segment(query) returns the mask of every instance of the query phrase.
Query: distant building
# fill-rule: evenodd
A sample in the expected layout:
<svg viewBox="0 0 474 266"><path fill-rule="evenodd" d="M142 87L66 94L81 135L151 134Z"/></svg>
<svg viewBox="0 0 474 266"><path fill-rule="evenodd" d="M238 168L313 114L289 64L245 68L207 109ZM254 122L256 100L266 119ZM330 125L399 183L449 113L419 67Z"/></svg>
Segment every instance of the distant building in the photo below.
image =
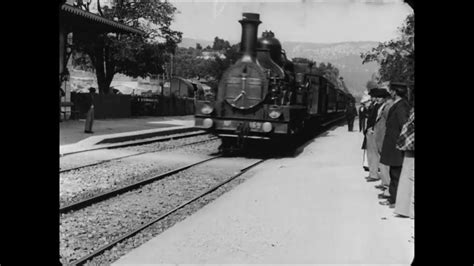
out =
<svg viewBox="0 0 474 266"><path fill-rule="evenodd" d="M201 59L210 60L214 60L216 56L220 58L220 59L224 59L226 58L224 54L218 51L203 51L201 56L197 56L197 58Z"/></svg>

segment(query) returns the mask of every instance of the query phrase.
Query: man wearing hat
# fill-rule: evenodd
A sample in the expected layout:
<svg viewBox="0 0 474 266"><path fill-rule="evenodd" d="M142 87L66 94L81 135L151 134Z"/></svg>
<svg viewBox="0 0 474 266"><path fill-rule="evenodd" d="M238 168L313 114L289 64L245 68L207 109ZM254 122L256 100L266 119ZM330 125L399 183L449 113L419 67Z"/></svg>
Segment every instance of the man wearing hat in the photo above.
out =
<svg viewBox="0 0 474 266"><path fill-rule="evenodd" d="M94 103L93 105L94 100L94 96L96 89L92 87L90 87L89 90L89 94L87 100L88 100L87 103L89 107L89 109L87 113L85 127L85 133L93 133L92 129L94 118Z"/></svg>
<svg viewBox="0 0 474 266"><path fill-rule="evenodd" d="M373 103L370 96L368 95L364 95L361 100L361 105L365 106L364 107L364 117L362 127L362 131L361 131L364 136L364 137L361 149L364 150L363 157L363 167L364 171L369 171L367 155L367 146L366 131L366 127L367 117L370 112L371 108L373 107ZM361 119L361 117L358 118Z"/></svg>
<svg viewBox="0 0 474 266"><path fill-rule="evenodd" d="M392 82L390 85L389 92L393 100L393 104L388 113L386 124L386 130L383 142L380 162L390 167L389 171L390 179L389 190L390 196L387 201L380 202L381 205L388 205L394 209L396 200L398 184L401 172L403 160L403 152L396 148L397 141L403 126L408 121L410 106L406 99L407 87L405 83Z"/></svg>
<svg viewBox="0 0 474 266"><path fill-rule="evenodd" d="M367 111L366 102L367 104L370 100L370 97L362 97L361 102L361 104L359 108L359 132L364 132L365 130L365 124L367 116ZM364 96L366 96L365 94Z"/></svg>
<svg viewBox="0 0 474 266"><path fill-rule="evenodd" d="M373 98L374 104L370 111L368 115L367 122L367 128L365 134L366 138L367 156L369 168L369 176L366 178L368 182L373 182L381 179L378 173L379 168L378 168L380 157L380 155L377 149L377 145L376 145L374 128L376 121L378 112L383 103L383 90L378 88L373 88L368 94Z"/></svg>
<svg viewBox="0 0 474 266"><path fill-rule="evenodd" d="M374 128L375 141L378 153L380 158L382 150L386 129L386 122L389 111L393 103L391 96L388 91L388 87L382 89L381 96L383 99L383 103L379 109L376 120ZM390 196L388 188L390 183L389 166L388 166L380 162L378 166L380 172L381 184L374 187L380 189L385 191L377 196L381 199L386 199Z"/></svg>
<svg viewBox="0 0 474 266"><path fill-rule="evenodd" d="M357 112L356 108L354 104L350 99L347 106L346 105L346 109L345 113L347 121L348 127L348 131L351 132L353 131L353 126L355 117L357 116Z"/></svg>

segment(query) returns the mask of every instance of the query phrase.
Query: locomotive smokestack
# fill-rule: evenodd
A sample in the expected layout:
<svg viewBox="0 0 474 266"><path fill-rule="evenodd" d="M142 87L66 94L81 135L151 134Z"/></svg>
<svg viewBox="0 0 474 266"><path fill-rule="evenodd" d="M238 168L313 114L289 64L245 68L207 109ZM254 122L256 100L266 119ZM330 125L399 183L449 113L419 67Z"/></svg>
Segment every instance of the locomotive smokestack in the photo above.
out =
<svg viewBox="0 0 474 266"><path fill-rule="evenodd" d="M242 34L240 51L243 55L242 61L254 60L256 56L257 36L258 26L261 22L259 19L259 14L255 13L243 13L243 19L238 21L242 24Z"/></svg>

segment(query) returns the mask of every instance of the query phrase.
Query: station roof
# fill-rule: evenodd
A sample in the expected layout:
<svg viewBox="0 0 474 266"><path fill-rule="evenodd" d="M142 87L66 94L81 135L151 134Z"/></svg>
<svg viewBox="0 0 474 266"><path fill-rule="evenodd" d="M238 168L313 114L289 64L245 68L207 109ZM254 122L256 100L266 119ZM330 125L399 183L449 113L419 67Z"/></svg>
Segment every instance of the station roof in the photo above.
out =
<svg viewBox="0 0 474 266"><path fill-rule="evenodd" d="M103 17L90 12L85 11L65 3L61 5L60 12L60 23L66 26L67 29L71 31L98 32L108 32L127 33L140 34L144 34L146 33L140 30L117 22Z"/></svg>

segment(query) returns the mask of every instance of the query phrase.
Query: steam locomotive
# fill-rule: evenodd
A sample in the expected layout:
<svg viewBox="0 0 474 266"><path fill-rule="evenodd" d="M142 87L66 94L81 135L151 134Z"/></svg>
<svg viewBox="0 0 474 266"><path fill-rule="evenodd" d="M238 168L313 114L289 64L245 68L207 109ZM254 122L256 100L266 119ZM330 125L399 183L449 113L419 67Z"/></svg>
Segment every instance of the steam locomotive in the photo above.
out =
<svg viewBox="0 0 474 266"><path fill-rule="evenodd" d="M351 95L338 88L327 79L315 73L309 64L295 64L288 60L279 40L275 38L274 33L267 31L263 32L261 38L257 39L258 26L261 22L258 13L243 13L243 18L239 21L242 27L242 33L240 49L241 57L230 67L225 71L218 85L216 99L196 99L195 104L195 126L206 130L222 138L223 149L242 146L245 141L250 139L265 140L278 140L289 137L293 137L307 130L315 129L320 126L343 117L347 102L354 98Z"/></svg>

